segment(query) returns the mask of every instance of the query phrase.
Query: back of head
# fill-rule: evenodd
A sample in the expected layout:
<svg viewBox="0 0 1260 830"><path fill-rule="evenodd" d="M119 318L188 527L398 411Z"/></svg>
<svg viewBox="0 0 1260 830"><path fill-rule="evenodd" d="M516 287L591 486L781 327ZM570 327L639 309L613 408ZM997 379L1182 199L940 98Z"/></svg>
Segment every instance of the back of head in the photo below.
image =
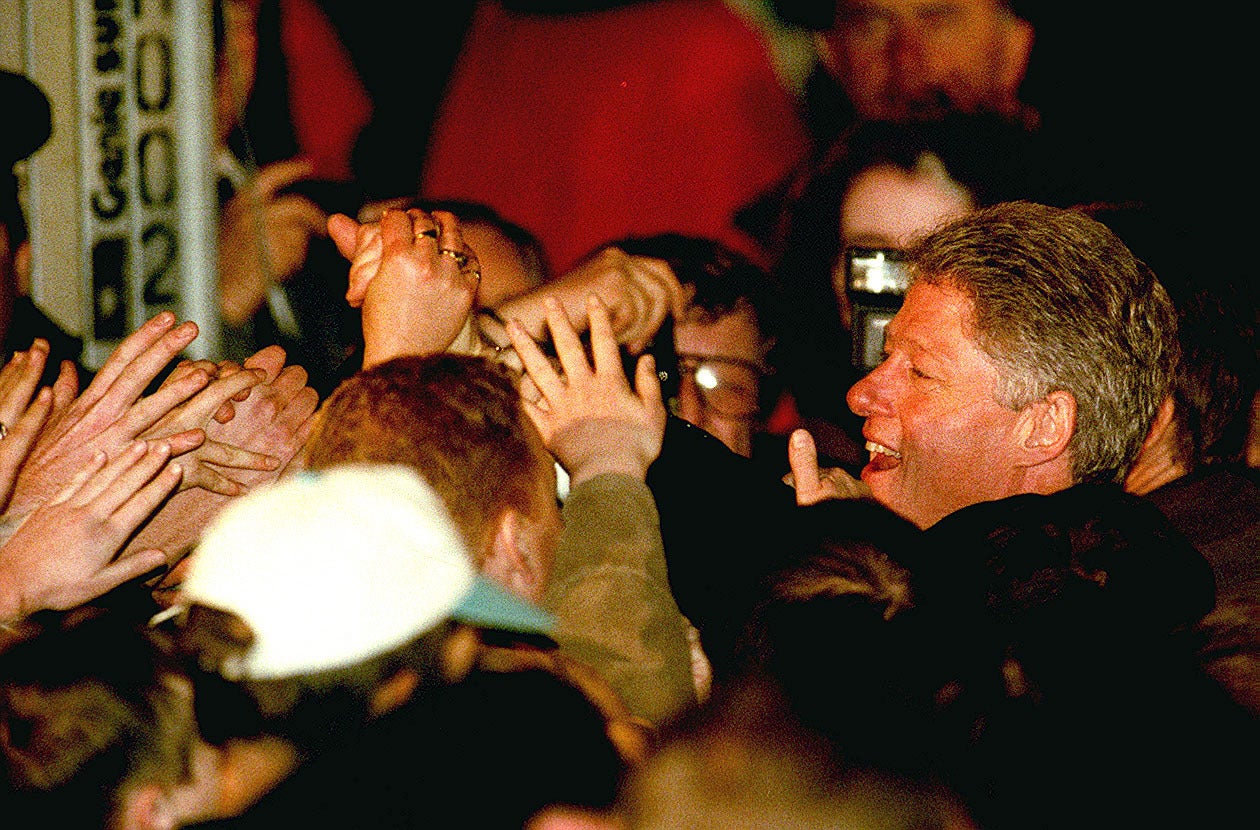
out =
<svg viewBox="0 0 1260 830"><path fill-rule="evenodd" d="M38 86L23 75L0 70L0 111L4 112L6 125L0 132L0 223L7 229L11 251L27 237L27 226L19 200L17 179L13 172L14 165L39 149L49 138L52 132L51 109L48 99Z"/></svg>
<svg viewBox="0 0 1260 830"><path fill-rule="evenodd" d="M373 697L380 683L406 668L418 689L441 685L456 675L443 661L446 638L455 622L531 635L548 635L553 624L549 616L477 575L462 538L436 493L413 470L397 465L353 464L304 473L249 493L221 512L202 536L181 589L181 603L191 608L180 632L181 645L205 674L206 688L244 687L252 698L244 711L272 721L276 732L300 740L319 740L321 733L352 732L372 715Z"/></svg>
<svg viewBox="0 0 1260 830"><path fill-rule="evenodd" d="M1089 214L1110 227L1136 255L1153 268L1177 310L1179 358L1171 389L1176 437L1175 460L1189 470L1208 464L1241 462L1244 454L1252 401L1260 384L1260 355L1257 351L1257 298L1251 274L1239 274L1225 262L1214 262L1204 268L1203 247L1195 244L1180 221L1151 205L1140 203L1101 203L1084 206Z"/></svg>
<svg viewBox="0 0 1260 830"><path fill-rule="evenodd" d="M436 356L399 358L358 373L342 383L327 400L319 426L307 446L307 468L320 470L346 463L370 462L406 465L419 473L442 498L475 559L480 559L496 519L509 506L528 512L539 494L542 452L531 443L532 428L520 406L518 393L503 368L482 359L445 354Z"/></svg>
<svg viewBox="0 0 1260 830"><path fill-rule="evenodd" d="M828 743L799 723L773 685L751 679L723 688L710 704L670 726L653 756L631 776L618 804L626 825L637 830L744 828L808 830L843 827L876 830L905 830L969 826L953 797L932 785L877 768L858 766L836 757Z"/></svg>
<svg viewBox="0 0 1260 830"><path fill-rule="evenodd" d="M997 399L1007 406L1018 409L1059 389L1072 393L1076 404L1076 428L1069 445L1075 481L1119 481L1138 452L1168 385L1177 358L1176 323L1170 297L1149 269L1106 226L1080 212L1015 201L980 210L948 224L922 240L911 251L915 281L946 285L962 292L973 301L972 337L999 368Z"/></svg>
<svg viewBox="0 0 1260 830"><path fill-rule="evenodd" d="M685 289L691 289L690 306L702 312L711 319L722 317L745 305L752 310L764 339L771 340L780 327L781 300L768 272L745 255L711 239L674 233L666 233L644 237L628 237L613 243L627 254L664 260Z"/></svg>
<svg viewBox="0 0 1260 830"><path fill-rule="evenodd" d="M743 634L741 653L745 673L773 680L792 712L804 725L831 741L846 758L909 772L922 768L929 663L916 632L909 575L903 564L918 557L923 536L916 526L871 500L837 500L801 509L801 522L813 529L817 542L798 553L793 562L767 577L764 598L756 605Z"/></svg>
<svg viewBox="0 0 1260 830"><path fill-rule="evenodd" d="M1048 496L1027 494L963 508L934 525L926 534L927 544L949 558L927 558L916 567L914 584L918 609L933 626L950 675L937 692L936 726L943 773L968 801L985 827L1023 827L1032 815L1052 826L1105 826L1177 823L1199 812L1217 815L1242 795L1236 784L1253 765L1222 749L1253 738L1254 723L1207 678L1198 665L1194 625L1213 604L1212 573L1202 557L1151 504L1114 486L1081 485Z"/></svg>

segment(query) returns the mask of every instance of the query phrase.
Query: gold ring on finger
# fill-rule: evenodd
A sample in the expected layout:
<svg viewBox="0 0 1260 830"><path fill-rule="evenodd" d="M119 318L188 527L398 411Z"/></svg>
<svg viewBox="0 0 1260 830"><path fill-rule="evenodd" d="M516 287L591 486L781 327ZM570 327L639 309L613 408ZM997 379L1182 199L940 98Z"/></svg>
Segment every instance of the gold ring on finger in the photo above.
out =
<svg viewBox="0 0 1260 830"><path fill-rule="evenodd" d="M454 259L461 273L469 261L468 255L459 251L451 249L440 249L439 253L450 257Z"/></svg>

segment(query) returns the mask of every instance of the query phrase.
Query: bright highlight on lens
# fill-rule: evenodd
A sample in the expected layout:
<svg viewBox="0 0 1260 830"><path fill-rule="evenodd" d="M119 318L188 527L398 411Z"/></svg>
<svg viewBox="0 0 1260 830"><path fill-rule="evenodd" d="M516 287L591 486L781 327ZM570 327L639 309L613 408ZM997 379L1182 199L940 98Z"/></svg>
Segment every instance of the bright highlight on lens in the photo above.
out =
<svg viewBox="0 0 1260 830"><path fill-rule="evenodd" d="M702 388L709 390L715 389L719 384L718 377L711 367L701 366L695 371L695 382Z"/></svg>

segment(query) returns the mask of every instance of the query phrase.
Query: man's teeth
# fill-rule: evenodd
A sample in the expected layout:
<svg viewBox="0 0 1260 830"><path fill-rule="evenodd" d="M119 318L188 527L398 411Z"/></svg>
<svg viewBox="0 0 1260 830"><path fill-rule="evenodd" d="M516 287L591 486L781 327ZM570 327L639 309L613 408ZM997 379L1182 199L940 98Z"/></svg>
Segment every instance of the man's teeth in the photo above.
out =
<svg viewBox="0 0 1260 830"><path fill-rule="evenodd" d="M865 441L865 448L868 452L886 455L899 460L902 457L900 453L882 445L871 441Z"/></svg>

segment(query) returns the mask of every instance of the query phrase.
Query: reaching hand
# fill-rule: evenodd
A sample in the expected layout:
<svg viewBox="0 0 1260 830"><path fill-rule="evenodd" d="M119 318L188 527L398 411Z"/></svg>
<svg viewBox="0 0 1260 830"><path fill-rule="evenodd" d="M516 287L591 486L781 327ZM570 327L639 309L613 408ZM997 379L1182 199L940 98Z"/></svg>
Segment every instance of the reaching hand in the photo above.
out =
<svg viewBox="0 0 1260 830"><path fill-rule="evenodd" d="M170 442L160 441L152 443L136 442L123 449L112 461L100 450L61 492L33 512L0 550L0 620L10 621L44 609L69 609L101 595L119 585L165 565L162 551L146 550L116 558L122 544L177 485L182 474L178 465L165 466L171 454Z"/></svg>
<svg viewBox="0 0 1260 830"><path fill-rule="evenodd" d="M0 512L6 506L20 469L51 412L53 399L51 389L42 389L32 401L32 396L45 367L49 349L48 342L37 338L28 351L19 351L0 371Z"/></svg>
<svg viewBox="0 0 1260 830"><path fill-rule="evenodd" d="M221 306L225 321L233 325L243 325L265 301L267 291L272 281L285 281L298 271L306 259L311 239L325 234L327 216L321 208L306 197L293 194L278 195L282 189L311 175L313 169L310 163L302 160L288 160L264 166L250 184L235 194L223 207L219 235L219 278Z"/></svg>
<svg viewBox="0 0 1260 830"><path fill-rule="evenodd" d="M788 452L791 471L783 477L783 482L794 487L798 506L809 506L825 500L869 497L871 493L867 485L840 468L820 468L818 464L817 451L812 435L805 429L797 429L790 437Z"/></svg>
<svg viewBox="0 0 1260 830"><path fill-rule="evenodd" d="M385 210L379 222L362 224L339 213L329 218L329 233L340 250L351 262L347 302L353 307L362 307L365 369L398 356L435 354L449 349L465 353L476 353L478 342L472 319L472 308L481 273L475 255L464 242L455 216L440 210L430 214L415 208L405 211Z"/></svg>
<svg viewBox="0 0 1260 830"><path fill-rule="evenodd" d="M641 353L649 344L667 315L682 319L687 302L683 288L665 261L648 257L632 256L615 247L609 247L588 259L560 278L500 304L496 310L503 319L517 319L534 339L542 339L547 319L545 297L555 297L560 301L574 327L581 331L586 322L586 300L590 294L598 295L609 312L612 329L617 339L634 354Z"/></svg>
<svg viewBox="0 0 1260 830"><path fill-rule="evenodd" d="M518 321L509 322L508 332L528 374L542 396L536 403L523 399L523 405L542 436L545 445L567 470L574 485L605 472L625 473L642 479L660 451L667 417L652 356L641 356L636 366L635 391L630 390L607 309L599 298L592 295L587 304L594 368L589 364L579 337L558 300L548 300L546 320L565 376L561 377Z"/></svg>
<svg viewBox="0 0 1260 830"><path fill-rule="evenodd" d="M251 388L247 398L234 403L234 416L224 424L212 418L205 424L204 433L208 441L234 448L238 451L268 456L275 464L264 468L240 465L232 474L233 480L246 491L278 478L295 458L313 429L318 394L306 384L307 374L299 365L284 366L286 355L282 348L271 345L245 360L241 372L252 370L263 373L264 380ZM125 553L154 548L166 551L172 569L193 547L203 527L229 502L232 495L195 488L174 495L144 526L128 545Z"/></svg>
<svg viewBox="0 0 1260 830"><path fill-rule="evenodd" d="M11 512L24 513L56 494L101 450L111 459L173 409L203 389L210 379L204 372L191 372L144 398L139 397L161 370L197 336L197 326L190 321L175 327L175 316L168 311L157 315L120 344L85 391L69 403L58 406L69 383L64 374L53 386L54 413L36 440L27 462L20 469L9 508ZM199 446L205 436L195 429L162 436L169 443L175 456Z"/></svg>
<svg viewBox="0 0 1260 830"><path fill-rule="evenodd" d="M184 403L174 408L140 436L145 439L154 438L198 430L203 436L210 426L225 423L235 416L235 404L246 400L252 388L264 380L267 374L261 369L240 369L231 364L225 374L220 373L219 366L208 361L180 364L163 385L182 382L186 377L199 373L212 380L201 391ZM240 495L247 491L245 485L215 468L233 468L238 470L275 471L280 465L279 459L261 452L253 452L220 441L207 438L180 459L185 473L180 488L200 487L227 496ZM222 417L226 407L227 417Z"/></svg>

